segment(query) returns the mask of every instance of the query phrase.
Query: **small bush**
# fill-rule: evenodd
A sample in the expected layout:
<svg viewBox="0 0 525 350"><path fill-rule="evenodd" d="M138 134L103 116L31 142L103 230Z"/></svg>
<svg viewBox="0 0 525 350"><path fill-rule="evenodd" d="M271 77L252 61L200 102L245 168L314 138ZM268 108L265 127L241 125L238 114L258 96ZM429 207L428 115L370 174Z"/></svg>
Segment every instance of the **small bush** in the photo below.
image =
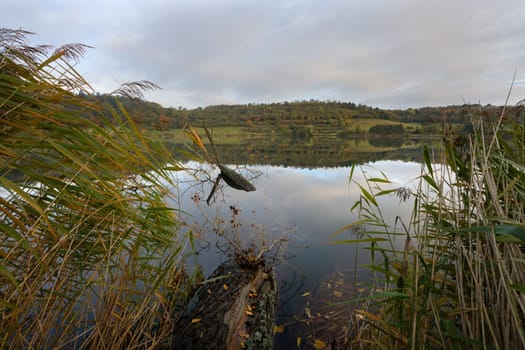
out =
<svg viewBox="0 0 525 350"><path fill-rule="evenodd" d="M402 124L387 124L389 125L379 124L381 125L376 125L372 126L369 130L369 133L375 134L400 135L405 134L405 130Z"/></svg>

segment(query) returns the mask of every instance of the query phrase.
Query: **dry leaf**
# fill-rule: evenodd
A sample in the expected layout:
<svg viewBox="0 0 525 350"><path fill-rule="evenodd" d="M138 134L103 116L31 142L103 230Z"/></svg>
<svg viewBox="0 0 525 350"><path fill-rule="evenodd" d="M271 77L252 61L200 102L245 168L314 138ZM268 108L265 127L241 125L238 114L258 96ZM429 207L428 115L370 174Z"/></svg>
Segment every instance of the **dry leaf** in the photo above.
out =
<svg viewBox="0 0 525 350"><path fill-rule="evenodd" d="M305 307L304 311L306 316L309 318L312 318L310 310L308 307Z"/></svg>
<svg viewBox="0 0 525 350"><path fill-rule="evenodd" d="M317 350L323 349L327 346L326 345L322 340L316 339L314 343L314 348Z"/></svg>
<svg viewBox="0 0 525 350"><path fill-rule="evenodd" d="M248 304L247 306L246 304L245 313L248 316L252 316L253 314L251 306Z"/></svg>
<svg viewBox="0 0 525 350"><path fill-rule="evenodd" d="M306 292L301 295L304 297L309 296L311 293L310 292Z"/></svg>
<svg viewBox="0 0 525 350"><path fill-rule="evenodd" d="M206 155L208 159L209 157L207 151L204 145L202 140L197 132L190 126L189 127L189 135L193 142L198 145L198 146Z"/></svg>
<svg viewBox="0 0 525 350"><path fill-rule="evenodd" d="M229 288L227 284L223 284L223 288L224 290L228 290L228 288Z"/></svg>
<svg viewBox="0 0 525 350"><path fill-rule="evenodd" d="M296 343L298 348L300 348L302 342L302 338L301 337L297 337Z"/></svg>
<svg viewBox="0 0 525 350"><path fill-rule="evenodd" d="M334 291L333 293L335 297L339 298L342 297L342 292L340 291Z"/></svg>
<svg viewBox="0 0 525 350"><path fill-rule="evenodd" d="M284 331L284 325L275 325L274 328L274 333L283 333Z"/></svg>
<svg viewBox="0 0 525 350"><path fill-rule="evenodd" d="M246 339L249 339L250 335L249 334L246 330L241 330L238 332L239 336L240 336Z"/></svg>
<svg viewBox="0 0 525 350"><path fill-rule="evenodd" d="M157 298L159 301L161 305L165 307L165 306L167 303L167 301L163 294L160 293L156 291L154 293Z"/></svg>
<svg viewBox="0 0 525 350"><path fill-rule="evenodd" d="M191 320L191 324L194 324L199 322L203 319L201 318L194 318Z"/></svg>

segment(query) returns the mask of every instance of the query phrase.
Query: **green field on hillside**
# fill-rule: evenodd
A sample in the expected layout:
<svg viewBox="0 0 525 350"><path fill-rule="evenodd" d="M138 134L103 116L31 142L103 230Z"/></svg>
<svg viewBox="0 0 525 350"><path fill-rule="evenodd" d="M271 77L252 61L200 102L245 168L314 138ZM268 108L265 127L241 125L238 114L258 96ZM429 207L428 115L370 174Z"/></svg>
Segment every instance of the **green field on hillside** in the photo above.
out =
<svg viewBox="0 0 525 350"><path fill-rule="evenodd" d="M281 137L286 137L286 130L290 130L291 126L286 124L279 124L273 125L265 124L267 125L227 127L215 127L209 128L215 141L221 144L237 144L258 138L263 139L275 139ZM373 127L379 125L392 125L401 124L409 134L421 128L421 123L402 123L381 119L365 119L357 118L351 120L346 126L318 125L313 127L313 134L310 136L315 139L335 139L339 137L341 133L349 133L358 136L365 134ZM147 131L162 140L176 143L185 141L183 129L171 129L162 131ZM201 135L205 135L203 127L193 127ZM203 138L204 143L208 143L207 139Z"/></svg>

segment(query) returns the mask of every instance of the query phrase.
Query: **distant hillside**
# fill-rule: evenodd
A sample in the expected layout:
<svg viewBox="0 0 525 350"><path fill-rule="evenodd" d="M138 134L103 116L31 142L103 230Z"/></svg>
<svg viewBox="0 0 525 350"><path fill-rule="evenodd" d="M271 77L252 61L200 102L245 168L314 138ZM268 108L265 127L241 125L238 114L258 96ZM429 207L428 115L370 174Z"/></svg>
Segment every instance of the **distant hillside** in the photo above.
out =
<svg viewBox="0 0 525 350"><path fill-rule="evenodd" d="M502 107L472 105L437 107L411 108L403 110L386 110L348 102L318 101L314 100L263 104L231 105L219 105L193 109L175 108L165 108L156 103L122 97L118 97L106 95L88 96L100 103L110 104L116 107L117 98L124 106L136 123L142 128L162 130L181 128L188 123L197 126L207 125L209 127L244 127L251 128L255 127L259 130L272 130L276 127L289 126L293 132L293 127L308 126L321 130L327 127L344 129L351 126L353 120L373 119L386 120L385 124L400 123L411 123L428 124L437 123L466 124L470 122L469 111L474 110L487 118L493 119L500 115ZM514 109L518 114L524 107L511 107L511 116Z"/></svg>

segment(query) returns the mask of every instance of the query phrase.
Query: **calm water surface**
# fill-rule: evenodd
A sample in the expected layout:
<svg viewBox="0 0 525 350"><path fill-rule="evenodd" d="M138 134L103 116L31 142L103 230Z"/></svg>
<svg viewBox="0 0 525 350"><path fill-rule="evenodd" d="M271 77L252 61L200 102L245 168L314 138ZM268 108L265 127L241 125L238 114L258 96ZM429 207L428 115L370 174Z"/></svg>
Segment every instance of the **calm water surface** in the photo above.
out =
<svg viewBox="0 0 525 350"><path fill-rule="evenodd" d="M297 335L306 336L304 322L316 302L331 293L341 298L356 296L356 280L365 285L371 276L364 266L370 262L369 251L350 244L333 244L337 239L356 239L355 233L346 232L333 236L340 228L359 219L356 213L350 209L359 198L360 194L357 185L349 183L350 167L308 168L258 165L242 167L230 166L248 177L257 189L254 193L234 190L223 183L208 206L205 201L212 187L212 181L218 173L217 169L196 163L187 163L188 167L203 170L195 174L198 179L185 175L175 174L180 184L176 191L178 202L173 204L185 212L181 217L188 223L198 238L200 252L196 257L207 277L232 252L231 246L225 243L224 237L240 241L244 248L254 243L257 251L262 245L269 246L275 239L286 238L284 242L267 254L270 259L275 258L277 279L279 283L280 299L278 310L278 324L284 325L284 331L276 336L276 348L286 349L296 342ZM389 160L370 163L361 166L354 174L354 179L364 184L361 169L374 178L384 173L392 182L391 187L407 187L415 190L415 180L420 173L421 163ZM381 206L388 221L394 224L396 216L408 223L412 205L411 201L404 202L394 195L381 197ZM335 284L329 281L339 275L340 287L354 290L354 295L342 295L325 289ZM350 284L355 288L342 286Z"/></svg>

